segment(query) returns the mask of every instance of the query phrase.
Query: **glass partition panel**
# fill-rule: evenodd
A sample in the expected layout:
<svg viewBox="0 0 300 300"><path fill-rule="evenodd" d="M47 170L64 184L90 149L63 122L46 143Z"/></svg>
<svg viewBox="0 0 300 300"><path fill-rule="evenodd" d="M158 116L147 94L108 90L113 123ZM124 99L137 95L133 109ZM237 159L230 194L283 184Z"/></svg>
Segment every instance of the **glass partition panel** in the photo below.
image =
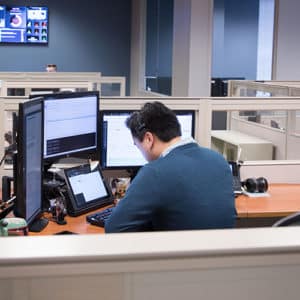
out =
<svg viewBox="0 0 300 300"><path fill-rule="evenodd" d="M300 96L300 88L296 87L291 87L290 90L290 96ZM300 86L300 81L299 84Z"/></svg>
<svg viewBox="0 0 300 300"><path fill-rule="evenodd" d="M228 114L226 130L211 130L211 148L223 154L224 157L229 160L255 161L264 160L296 160L300 159L300 152L293 149L300 149L300 111L272 110L249 110L245 111L232 111Z"/></svg>
<svg viewBox="0 0 300 300"><path fill-rule="evenodd" d="M244 121L253 122L269 127L284 130L286 129L287 116L287 112L285 111L269 111L263 110L261 111L240 111L239 114L239 118Z"/></svg>
<svg viewBox="0 0 300 300"><path fill-rule="evenodd" d="M104 96L121 96L121 83L101 83L101 95Z"/></svg>
<svg viewBox="0 0 300 300"><path fill-rule="evenodd" d="M291 87L287 85L281 84L283 85L274 84L267 82L262 81L236 80L229 80L228 96L247 97L274 97L287 96L291 96L292 94L296 96L300 94L300 90L295 87Z"/></svg>
<svg viewBox="0 0 300 300"><path fill-rule="evenodd" d="M295 111L296 120L295 121L295 128L294 133L298 135L300 135L300 111L298 110L299 111Z"/></svg>
<svg viewBox="0 0 300 300"><path fill-rule="evenodd" d="M4 96L17 96L17 97L22 96L37 95L53 93L64 92L70 91L68 92L75 92L86 91L89 89L87 88L80 87L78 88L73 86L60 88L52 87L48 87L44 86L46 87L30 88L24 88L20 87L16 88L7 88L7 95ZM95 90L97 89L92 89Z"/></svg>
<svg viewBox="0 0 300 300"><path fill-rule="evenodd" d="M262 90L258 88L242 87L240 88L239 89L239 95L235 95L237 96L246 97L265 97L284 96L288 96L288 88L285 89L287 90L276 90L276 89L268 91L267 90Z"/></svg>
<svg viewBox="0 0 300 300"><path fill-rule="evenodd" d="M25 88L8 88L7 91L7 96L25 96Z"/></svg>

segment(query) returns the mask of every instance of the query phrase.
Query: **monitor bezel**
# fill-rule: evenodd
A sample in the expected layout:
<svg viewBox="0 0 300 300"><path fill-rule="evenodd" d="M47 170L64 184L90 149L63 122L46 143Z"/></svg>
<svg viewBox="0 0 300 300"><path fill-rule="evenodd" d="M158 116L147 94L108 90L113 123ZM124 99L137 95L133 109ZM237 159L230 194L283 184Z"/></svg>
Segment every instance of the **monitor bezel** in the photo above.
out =
<svg viewBox="0 0 300 300"><path fill-rule="evenodd" d="M69 200L67 203L67 210L69 215L73 216L77 216L107 205L113 204L114 201L111 189L104 178L103 173L99 165L95 168L91 170L90 163L81 165L65 169L64 170L64 174L67 187L67 192L69 196ZM100 197L84 203L80 204L72 187L70 180L74 172L80 174L89 174L94 172L99 174L99 178L101 179L106 192L106 195Z"/></svg>
<svg viewBox="0 0 300 300"><path fill-rule="evenodd" d="M195 138L195 110L187 109L186 110L182 109L174 109L176 110L172 110L175 112L176 116L181 115L191 114L192 118L192 124L191 133L192 133L191 137L194 138Z"/></svg>
<svg viewBox="0 0 300 300"><path fill-rule="evenodd" d="M18 217L21 217L25 219L29 227L37 219L42 216L43 210L43 183L42 160L42 152L43 148L41 143L41 154L40 158L41 162L41 177L40 184L41 196L39 209L36 210L31 216L27 216L27 208L26 210L27 201L26 194L27 196L26 173L27 167L26 163L25 158L27 154L26 144L27 130L26 131L25 109L29 109L37 105L41 106L33 112L26 115L29 116L34 113L40 110L41 116L41 122L42 120L42 99L43 98L39 97L23 103L19 103L18 125L17 142L17 150L14 168L14 176L16 192L16 198L17 198L14 210L14 214ZM42 125L41 127L41 140L42 142Z"/></svg>
<svg viewBox="0 0 300 300"><path fill-rule="evenodd" d="M45 164L50 164L56 162L61 159L66 158L70 158L70 157L87 159L94 160L99 160L100 154L99 122L100 118L99 108L100 98L99 91L80 91L76 92L68 92L54 93L43 95L43 106L42 111L43 109L42 120L43 130L42 134L43 146L43 153L42 151L43 159ZM53 100L62 100L69 98L82 98L90 96L96 96L96 105L97 109L96 118L96 139L97 139L95 147L90 149L74 151L67 153L60 154L49 157L45 157L44 155L45 123L45 102Z"/></svg>

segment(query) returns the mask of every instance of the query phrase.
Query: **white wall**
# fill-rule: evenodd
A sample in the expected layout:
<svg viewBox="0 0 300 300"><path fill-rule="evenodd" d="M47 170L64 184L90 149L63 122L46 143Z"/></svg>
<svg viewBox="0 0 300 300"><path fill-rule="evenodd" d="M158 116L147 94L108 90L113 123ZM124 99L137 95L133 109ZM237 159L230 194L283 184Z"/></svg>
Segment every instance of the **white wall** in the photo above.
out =
<svg viewBox="0 0 300 300"><path fill-rule="evenodd" d="M172 96L189 96L193 97L206 96L210 95L212 39L213 9L213 0L188 0L184 1L180 0L174 0L174 26L173 59L172 90Z"/></svg>

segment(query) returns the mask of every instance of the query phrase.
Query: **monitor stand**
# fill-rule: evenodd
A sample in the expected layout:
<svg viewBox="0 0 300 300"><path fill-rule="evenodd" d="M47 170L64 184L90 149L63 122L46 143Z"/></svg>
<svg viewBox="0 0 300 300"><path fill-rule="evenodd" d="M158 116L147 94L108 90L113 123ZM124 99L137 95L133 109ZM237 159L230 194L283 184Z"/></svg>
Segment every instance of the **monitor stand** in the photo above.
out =
<svg viewBox="0 0 300 300"><path fill-rule="evenodd" d="M29 231L32 232L40 232L48 225L49 221L48 219L44 218L40 218L35 220L29 225Z"/></svg>

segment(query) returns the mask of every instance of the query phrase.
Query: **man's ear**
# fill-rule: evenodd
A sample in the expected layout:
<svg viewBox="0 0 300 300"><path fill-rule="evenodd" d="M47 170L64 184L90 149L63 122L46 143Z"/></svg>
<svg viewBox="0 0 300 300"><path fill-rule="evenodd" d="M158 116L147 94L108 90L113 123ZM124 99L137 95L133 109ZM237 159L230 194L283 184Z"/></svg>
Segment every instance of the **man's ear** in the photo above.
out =
<svg viewBox="0 0 300 300"><path fill-rule="evenodd" d="M144 136L144 141L143 139L144 144L146 144L149 149L152 148L154 140L154 136L151 132L147 131Z"/></svg>

